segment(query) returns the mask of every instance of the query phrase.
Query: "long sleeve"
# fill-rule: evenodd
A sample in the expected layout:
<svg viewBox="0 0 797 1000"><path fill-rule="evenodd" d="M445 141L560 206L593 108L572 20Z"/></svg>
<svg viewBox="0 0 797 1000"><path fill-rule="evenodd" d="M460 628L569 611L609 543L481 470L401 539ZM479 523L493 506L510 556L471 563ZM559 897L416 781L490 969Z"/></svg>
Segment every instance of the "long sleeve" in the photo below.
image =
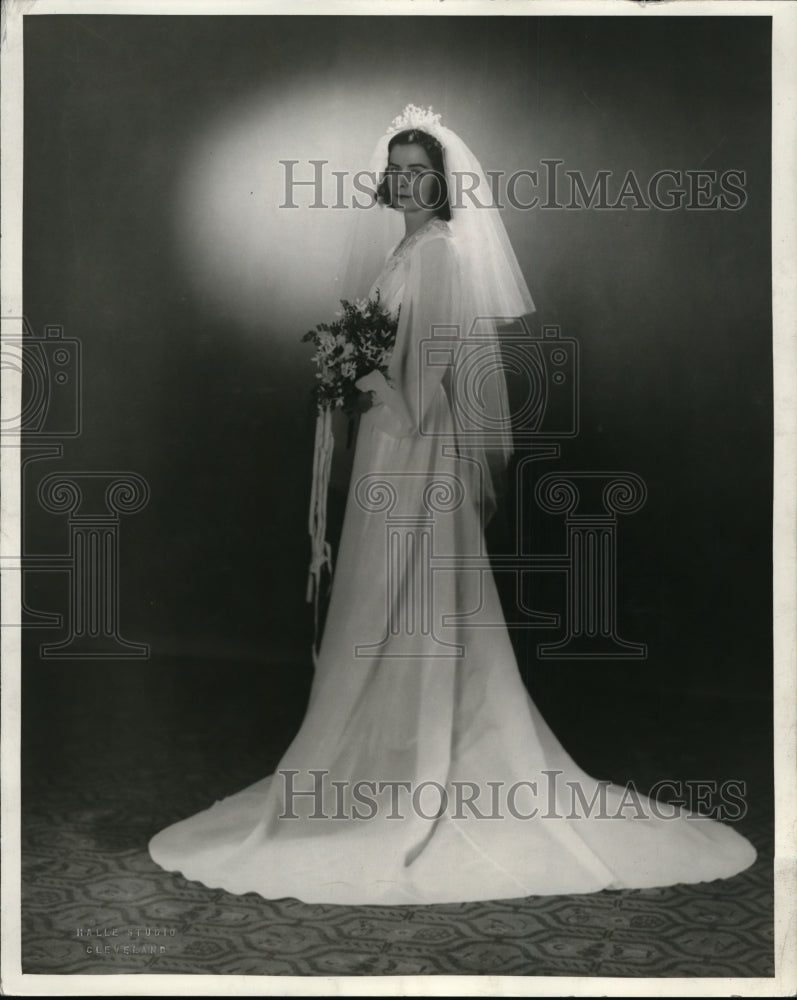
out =
<svg viewBox="0 0 797 1000"><path fill-rule="evenodd" d="M448 239L439 236L420 244L411 255L394 350L388 368L392 386L379 371L372 371L355 383L363 390L373 390L381 406L373 418L384 431L397 438L423 432L424 421L459 342L458 324L461 320L461 287L459 262L455 249Z"/></svg>

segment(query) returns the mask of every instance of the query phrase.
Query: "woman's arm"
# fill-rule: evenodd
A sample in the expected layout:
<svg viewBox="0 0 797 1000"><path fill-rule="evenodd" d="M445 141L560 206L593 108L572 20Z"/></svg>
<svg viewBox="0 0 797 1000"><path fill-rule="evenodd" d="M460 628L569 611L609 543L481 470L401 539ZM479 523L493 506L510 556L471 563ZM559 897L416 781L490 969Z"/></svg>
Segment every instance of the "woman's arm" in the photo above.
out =
<svg viewBox="0 0 797 1000"><path fill-rule="evenodd" d="M447 369L446 358L451 358L459 343L461 302L460 270L456 252L448 239L441 237L422 243L411 256L407 283L401 309L395 346L388 369L392 385L376 369L355 382L359 389L373 391L377 402L385 404L374 418L389 435L399 438L423 432L425 418ZM435 364L426 354L433 345L423 343L432 339L434 343L433 351L439 363Z"/></svg>

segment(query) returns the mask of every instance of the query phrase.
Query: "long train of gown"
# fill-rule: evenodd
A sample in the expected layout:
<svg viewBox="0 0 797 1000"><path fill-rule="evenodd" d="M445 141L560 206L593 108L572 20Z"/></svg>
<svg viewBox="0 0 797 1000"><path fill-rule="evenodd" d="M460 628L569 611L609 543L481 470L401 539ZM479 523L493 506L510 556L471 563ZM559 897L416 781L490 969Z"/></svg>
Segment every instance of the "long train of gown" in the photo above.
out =
<svg viewBox="0 0 797 1000"><path fill-rule="evenodd" d="M574 763L541 716L522 683L492 573L448 568L424 572L425 556L483 554L484 537L467 470L456 457L443 455L439 436L453 433L452 414L445 386L431 378L424 435L408 432L400 410L380 402L361 417L327 617L307 712L300 729L273 774L158 832L149 843L150 856L163 868L232 893L256 892L267 898L295 897L306 902L353 904L425 904L693 883L731 876L748 867L757 857L753 846L730 826L637 796L632 802L622 787L598 783ZM408 401L412 348L431 318L424 311L429 288L444 289L453 258L444 225L433 226L390 261L379 288L387 305L403 304L391 371ZM472 611L480 605L479 617L492 628L445 624L445 615ZM423 621L423 608L433 608L432 622ZM316 794L286 796L287 788Z"/></svg>

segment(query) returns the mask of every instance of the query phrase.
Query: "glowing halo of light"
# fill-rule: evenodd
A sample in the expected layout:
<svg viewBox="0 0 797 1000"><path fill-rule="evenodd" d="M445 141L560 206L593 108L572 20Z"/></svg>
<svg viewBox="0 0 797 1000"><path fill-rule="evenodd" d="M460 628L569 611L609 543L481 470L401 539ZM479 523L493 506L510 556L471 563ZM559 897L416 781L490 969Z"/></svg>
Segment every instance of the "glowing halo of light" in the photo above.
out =
<svg viewBox="0 0 797 1000"><path fill-rule="evenodd" d="M276 100L273 91L257 93L225 109L191 144L177 188L174 218L177 256L194 295L205 310L228 320L238 328L286 343L331 314L337 304L346 235L352 220L353 174L367 168L376 133L354 113L350 88L344 93L308 86L304 91ZM313 178L312 160L327 160L322 170L322 208L311 208L315 191L309 186L296 186L292 198L297 208L280 207L286 205L286 168L280 160L299 160L293 168L297 181ZM341 197L333 171L346 171Z"/></svg>

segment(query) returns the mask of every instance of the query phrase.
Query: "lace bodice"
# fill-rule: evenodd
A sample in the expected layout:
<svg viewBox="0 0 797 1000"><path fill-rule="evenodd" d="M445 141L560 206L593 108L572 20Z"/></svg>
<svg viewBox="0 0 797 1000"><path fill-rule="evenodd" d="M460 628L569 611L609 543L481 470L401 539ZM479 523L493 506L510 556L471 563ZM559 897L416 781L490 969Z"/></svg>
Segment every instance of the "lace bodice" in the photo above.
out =
<svg viewBox="0 0 797 1000"><path fill-rule="evenodd" d="M434 217L409 236L401 240L388 257L379 275L373 284L368 297L374 297L378 289L382 304L392 313L396 312L402 301L406 282L409 259L414 249L426 241L436 238L451 238L449 226L444 220Z"/></svg>

